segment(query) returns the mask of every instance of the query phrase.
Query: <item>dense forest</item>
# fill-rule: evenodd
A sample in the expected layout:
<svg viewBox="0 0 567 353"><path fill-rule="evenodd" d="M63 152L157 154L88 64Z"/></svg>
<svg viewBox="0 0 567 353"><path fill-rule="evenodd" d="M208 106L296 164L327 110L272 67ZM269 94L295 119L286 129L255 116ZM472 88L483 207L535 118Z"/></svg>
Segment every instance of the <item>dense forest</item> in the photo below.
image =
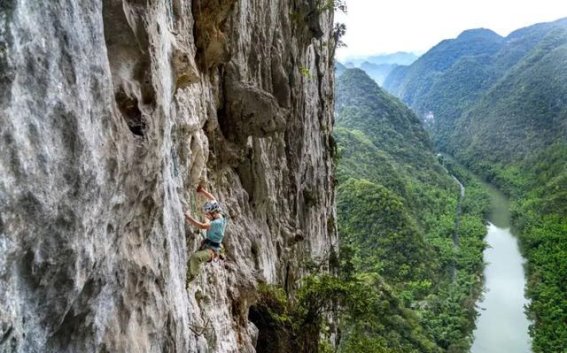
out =
<svg viewBox="0 0 567 353"><path fill-rule="evenodd" d="M528 309L532 322L533 350L537 353L563 352L567 341L567 242L565 238L567 234L567 18L555 22L539 24L517 30L504 38L486 30L467 31L454 40L443 41L410 66L395 69L386 80L385 87L404 101L420 116L432 134L436 148L453 156L475 173L502 190L512 199L513 224L517 228L524 254L528 261L528 297L532 300Z"/></svg>
<svg viewBox="0 0 567 353"><path fill-rule="evenodd" d="M343 319L343 337L340 346L342 352L468 352L475 315L474 305L480 293L485 227L483 221L486 211L486 196L472 178L467 180L467 196L461 201L459 186L434 155L428 136L417 117L400 101L382 90L360 69L349 69L338 78L336 94L336 122L335 135L338 147L338 202L337 207L341 252L340 278L347 283L364 280L368 286L366 293L377 302L367 303L363 317L347 310ZM462 203L460 221L456 223L458 203ZM462 172L461 178L466 180L467 175Z"/></svg>

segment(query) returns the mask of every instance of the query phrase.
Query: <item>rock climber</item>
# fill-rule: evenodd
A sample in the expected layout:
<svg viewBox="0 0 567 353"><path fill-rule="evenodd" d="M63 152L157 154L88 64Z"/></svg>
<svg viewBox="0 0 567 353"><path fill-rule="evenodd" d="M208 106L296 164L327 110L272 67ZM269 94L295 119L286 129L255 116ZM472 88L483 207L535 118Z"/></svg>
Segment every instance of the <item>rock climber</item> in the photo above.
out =
<svg viewBox="0 0 567 353"><path fill-rule="evenodd" d="M185 217L189 223L198 228L206 230L206 236L197 252L192 255L189 260L188 282L192 281L198 274L201 264L205 262L209 262L221 256L222 248L222 243L226 226L226 219L222 212L221 208L215 197L199 185L196 190L208 199L201 208L206 218L206 222L200 222L191 216L187 210Z"/></svg>

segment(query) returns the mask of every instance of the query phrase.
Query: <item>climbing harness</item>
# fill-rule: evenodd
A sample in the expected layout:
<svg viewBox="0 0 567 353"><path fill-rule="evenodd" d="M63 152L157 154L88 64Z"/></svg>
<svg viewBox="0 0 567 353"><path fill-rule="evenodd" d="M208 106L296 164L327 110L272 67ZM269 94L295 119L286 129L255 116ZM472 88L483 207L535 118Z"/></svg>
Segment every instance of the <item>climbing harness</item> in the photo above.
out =
<svg viewBox="0 0 567 353"><path fill-rule="evenodd" d="M222 243L220 243L214 242L206 238L201 242L201 244L199 250L199 251L204 250L209 250L211 254L210 258L208 262L219 262L217 261L222 260L224 261L226 257L225 254L225 249Z"/></svg>

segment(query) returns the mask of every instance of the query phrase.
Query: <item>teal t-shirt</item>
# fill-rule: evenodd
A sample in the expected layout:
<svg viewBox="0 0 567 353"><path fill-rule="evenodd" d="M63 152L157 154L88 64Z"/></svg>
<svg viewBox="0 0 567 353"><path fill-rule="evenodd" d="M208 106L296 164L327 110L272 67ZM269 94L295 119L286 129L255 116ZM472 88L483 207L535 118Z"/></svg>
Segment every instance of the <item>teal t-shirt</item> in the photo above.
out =
<svg viewBox="0 0 567 353"><path fill-rule="evenodd" d="M207 239L217 243L221 243L224 237L224 234L226 226L226 220L224 216L223 217L215 219L214 220L210 222L210 227L207 231Z"/></svg>

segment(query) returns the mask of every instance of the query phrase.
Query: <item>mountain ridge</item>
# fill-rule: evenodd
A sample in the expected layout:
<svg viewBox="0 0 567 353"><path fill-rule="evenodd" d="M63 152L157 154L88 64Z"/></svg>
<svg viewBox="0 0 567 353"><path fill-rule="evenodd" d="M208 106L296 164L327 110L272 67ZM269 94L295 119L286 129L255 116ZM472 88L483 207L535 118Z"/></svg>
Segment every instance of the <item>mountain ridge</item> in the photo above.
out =
<svg viewBox="0 0 567 353"><path fill-rule="evenodd" d="M567 339L567 330L558 323L567 320L567 312L558 311L565 287L563 278L567 278L564 257L567 252L567 243L558 241L567 228L567 118L567 17L553 22L541 23L516 30L503 39L498 45L479 50L479 54L454 60L460 53L454 40L445 41L424 55L405 71L392 72L384 84L405 101L424 121L434 139L437 148L452 155L478 175L501 189L512 199L513 225L518 228L521 245L527 259L528 297L532 300L527 310L532 320L533 348L535 352L560 352ZM437 50L441 45L454 50L439 57ZM440 71L436 61L451 63Z"/></svg>

